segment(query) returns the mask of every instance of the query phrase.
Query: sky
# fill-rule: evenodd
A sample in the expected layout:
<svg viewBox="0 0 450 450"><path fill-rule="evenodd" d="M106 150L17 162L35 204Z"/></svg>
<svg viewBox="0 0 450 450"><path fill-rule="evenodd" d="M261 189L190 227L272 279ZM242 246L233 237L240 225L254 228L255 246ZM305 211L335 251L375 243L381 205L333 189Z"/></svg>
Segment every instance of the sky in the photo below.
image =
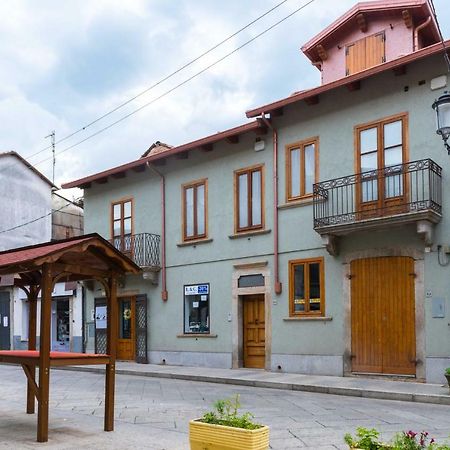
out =
<svg viewBox="0 0 450 450"><path fill-rule="evenodd" d="M48 177L52 178L51 149L42 150L50 144L48 136L54 129L56 134L56 185L80 178L138 158L156 141L179 145L246 122L245 111L252 108L320 84L320 73L299 50L303 44L354 5L355 0L316 0L284 22L202 74L160 99L154 100L241 45L304 4L307 0L289 0L270 14L194 64L117 111L62 142L58 141L85 126L165 77L276 5L282 0L171 0L91 0L83 2L76 0L17 0L0 2L0 135L0 151L16 150ZM434 0L444 38L450 38L450 0ZM66 149L150 102L149 106L94 137L72 148Z"/></svg>

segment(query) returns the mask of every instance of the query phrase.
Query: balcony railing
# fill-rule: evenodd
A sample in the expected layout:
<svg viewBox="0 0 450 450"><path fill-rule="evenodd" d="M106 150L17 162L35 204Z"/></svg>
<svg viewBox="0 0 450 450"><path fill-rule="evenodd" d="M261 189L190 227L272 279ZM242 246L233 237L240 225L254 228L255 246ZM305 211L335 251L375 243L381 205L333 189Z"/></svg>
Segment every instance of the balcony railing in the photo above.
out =
<svg viewBox="0 0 450 450"><path fill-rule="evenodd" d="M160 236L152 233L139 233L141 234L130 235L126 235L122 237L117 237L110 241L115 247L117 249L133 260L136 264L142 268L160 268Z"/></svg>
<svg viewBox="0 0 450 450"><path fill-rule="evenodd" d="M426 219L436 222L440 220L442 209L442 168L430 159L426 159L392 166L321 182L314 185L313 207L314 211L314 229L321 234L328 233L338 234L347 231L356 225L362 225L375 226L381 222L388 223L396 220L400 223L415 220Z"/></svg>

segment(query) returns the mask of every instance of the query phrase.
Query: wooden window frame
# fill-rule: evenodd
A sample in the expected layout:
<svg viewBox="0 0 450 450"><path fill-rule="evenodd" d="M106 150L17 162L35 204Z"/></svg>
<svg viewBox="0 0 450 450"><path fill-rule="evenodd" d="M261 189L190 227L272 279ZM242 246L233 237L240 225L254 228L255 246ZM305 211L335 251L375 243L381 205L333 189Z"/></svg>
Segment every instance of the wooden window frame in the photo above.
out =
<svg viewBox="0 0 450 450"><path fill-rule="evenodd" d="M124 232L124 220L130 217L131 221L131 231L130 235L133 236L134 234L134 199L131 197L125 198L115 201L111 202L111 240L114 246L114 239L119 236L114 236L114 206L121 205L121 213L120 224L121 234L120 236L123 241L125 235ZM124 204L129 202L131 203L131 215L126 217L124 215Z"/></svg>
<svg viewBox="0 0 450 450"><path fill-rule="evenodd" d="M183 242L187 242L195 240L208 239L208 179L204 178L183 184L181 189L182 203L182 238ZM186 191L191 188L194 190L194 221L193 225L194 233L192 236L187 236L187 214ZM205 232L201 234L198 234L197 211L197 188L200 186L204 186L204 228Z"/></svg>
<svg viewBox="0 0 450 450"><path fill-rule="evenodd" d="M313 193L305 193L306 188L305 187L305 147L314 143L314 155L315 153L314 161L315 165L314 170L314 183L319 182L319 137L317 136L311 138L286 145L285 150L285 162L286 184L286 203L313 197ZM292 151L298 149L300 150L300 195L296 196L292 196L292 172L291 155Z"/></svg>
<svg viewBox="0 0 450 450"><path fill-rule="evenodd" d="M324 258L322 257L302 259L289 261L289 313L290 317L325 317L325 286L324 263ZM320 311L309 311L309 265L315 263L319 263L320 267ZM294 268L299 265L305 265L305 312L296 312L294 305L295 290L294 287Z"/></svg>
<svg viewBox="0 0 450 450"><path fill-rule="evenodd" d="M367 123L356 125L354 129L355 161L354 166L356 175L357 174L361 173L361 151L360 132L369 129L377 127L377 135L378 141L377 156L378 168L380 169L385 166L381 164L382 160L382 150L384 150L384 135L382 131L382 127L387 124L401 120L402 122L402 141L403 151L402 155L403 159L403 163L407 163L409 160L409 119L407 111L378 119Z"/></svg>
<svg viewBox="0 0 450 450"><path fill-rule="evenodd" d="M234 171L234 202L235 234L248 232L256 230L261 230L265 229L265 183L264 164L259 164L241 169L239 169ZM251 182L252 178L250 174L259 171L261 175L261 224L257 225L250 225L243 227L239 227L239 176L246 174L248 177L247 182L248 189L247 193L248 209L248 223L250 222L252 215L252 206L251 202L252 190Z"/></svg>

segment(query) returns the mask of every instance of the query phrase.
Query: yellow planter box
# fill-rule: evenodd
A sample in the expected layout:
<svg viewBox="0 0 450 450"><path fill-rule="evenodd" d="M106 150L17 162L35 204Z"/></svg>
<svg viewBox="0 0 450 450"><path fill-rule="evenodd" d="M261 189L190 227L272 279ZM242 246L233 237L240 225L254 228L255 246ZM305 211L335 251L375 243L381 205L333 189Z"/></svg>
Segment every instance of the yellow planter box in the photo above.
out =
<svg viewBox="0 0 450 450"><path fill-rule="evenodd" d="M203 423L196 420L191 420L189 424L189 432L190 446L191 450L265 450L269 448L269 428L265 426L254 430L250 430L219 425Z"/></svg>

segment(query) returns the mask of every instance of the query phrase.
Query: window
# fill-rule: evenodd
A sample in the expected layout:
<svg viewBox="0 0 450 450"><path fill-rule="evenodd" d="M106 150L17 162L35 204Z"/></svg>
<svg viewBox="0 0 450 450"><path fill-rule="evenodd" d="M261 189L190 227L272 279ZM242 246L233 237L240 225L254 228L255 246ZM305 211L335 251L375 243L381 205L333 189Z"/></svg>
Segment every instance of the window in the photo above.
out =
<svg viewBox="0 0 450 450"><path fill-rule="evenodd" d="M133 208L131 199L120 201L112 204L112 236L114 245L116 248L124 253L131 253L132 249L132 212Z"/></svg>
<svg viewBox="0 0 450 450"><path fill-rule="evenodd" d="M318 181L318 138L315 138L286 146L286 153L287 171L286 169L287 191L286 200L291 201L306 197L311 196L313 192L313 184Z"/></svg>
<svg viewBox="0 0 450 450"><path fill-rule="evenodd" d="M407 114L402 114L379 121L356 127L357 157L357 169L361 176L361 184L358 201L361 205L382 211L394 201L401 202L405 193L404 178L401 165L405 162L407 149L405 144L406 140ZM380 174L379 169L385 169L389 168Z"/></svg>
<svg viewBox="0 0 450 450"><path fill-rule="evenodd" d="M198 334L203 333L208 334L210 331L209 304L210 293L209 290L209 284L201 284L197 285L184 285L184 334Z"/></svg>
<svg viewBox="0 0 450 450"><path fill-rule="evenodd" d="M185 241L195 239L207 238L207 180L199 180L199 181L183 185L182 190L183 220L183 240Z"/></svg>
<svg viewBox="0 0 450 450"><path fill-rule="evenodd" d="M264 224L263 209L264 211L263 198L263 187L264 183L263 176L263 166L254 167L235 171L235 215L236 223L235 228L237 232L254 230L263 228Z"/></svg>
<svg viewBox="0 0 450 450"><path fill-rule="evenodd" d="M374 66L385 62L385 31L378 33L359 40L346 46L346 75L348 76Z"/></svg>
<svg viewBox="0 0 450 450"><path fill-rule="evenodd" d="M305 315L314 316L323 316L325 299L324 292L324 281L323 258L310 259L291 261L289 264L290 312L290 316L301 316Z"/></svg>

